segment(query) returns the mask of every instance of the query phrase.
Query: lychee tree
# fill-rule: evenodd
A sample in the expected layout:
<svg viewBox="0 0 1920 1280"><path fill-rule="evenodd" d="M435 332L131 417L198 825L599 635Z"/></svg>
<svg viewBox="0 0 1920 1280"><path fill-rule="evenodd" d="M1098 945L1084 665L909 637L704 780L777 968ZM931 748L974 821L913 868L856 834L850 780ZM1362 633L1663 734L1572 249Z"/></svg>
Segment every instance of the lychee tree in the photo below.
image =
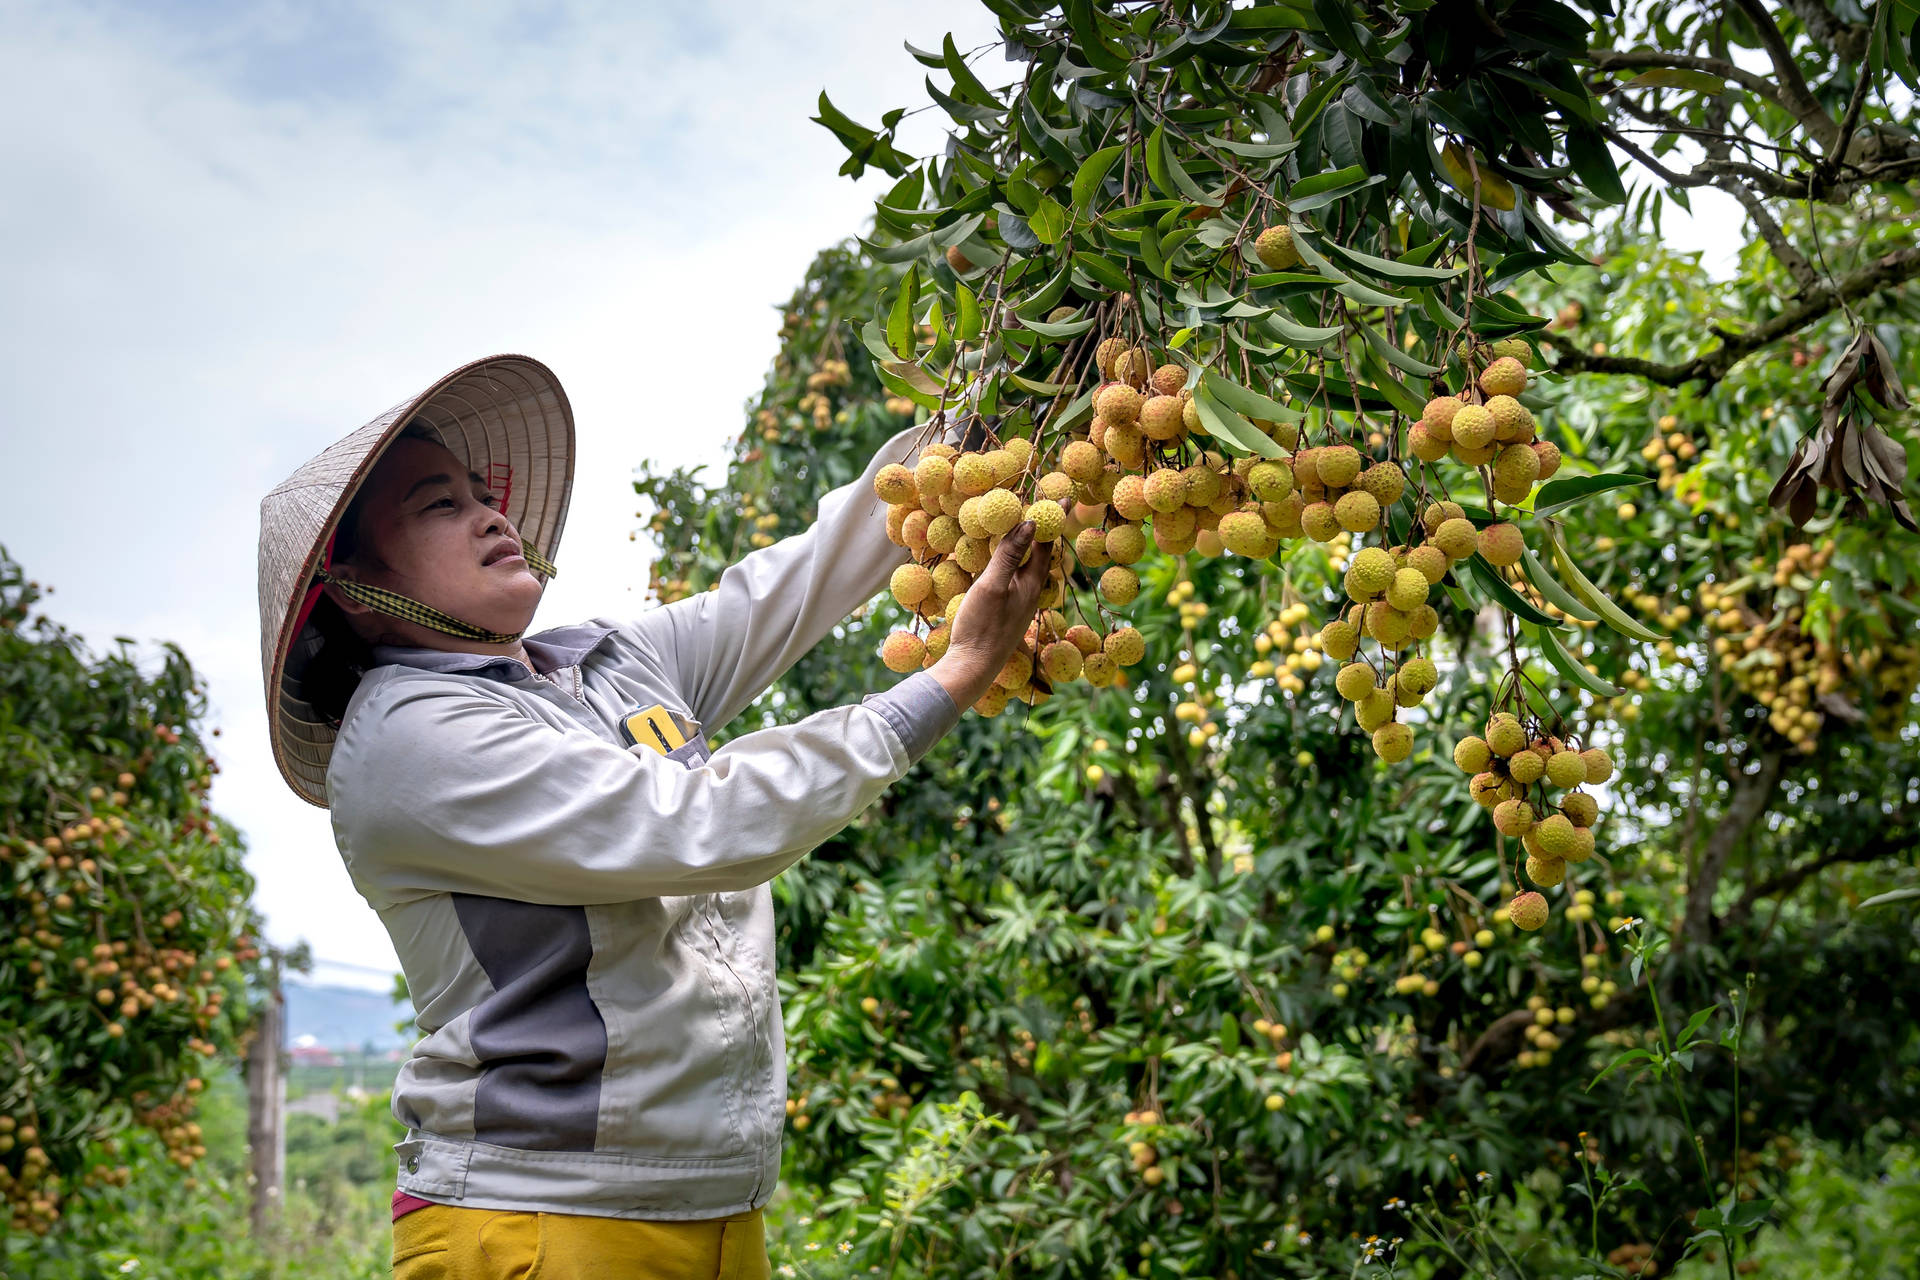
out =
<svg viewBox="0 0 1920 1280"><path fill-rule="evenodd" d="M187 1176L206 1151L194 1115L206 1076L243 1054L261 989L260 925L235 830L208 808L207 793L216 769L196 723L205 712L204 687L179 648L168 646L158 670L143 672L129 646L98 656L36 607L45 590L0 550L0 1191L7 1201L0 1222L10 1266L57 1242L59 1223L78 1198L109 1201L142 1168L151 1176Z"/></svg>
<svg viewBox="0 0 1920 1280"><path fill-rule="evenodd" d="M1527 1259L1549 1273L1649 1255L1667 1267L1690 1234L1677 1214L1728 1192L1756 1196L1790 1131L1855 1141L1913 1111L1914 942L1887 916L1840 909L1912 863L1904 797L1915 789L1911 688L1870 674L1900 667L1913 548L1884 514L1819 494L1804 536L1765 502L1802 436L1821 431L1822 383L1864 326L1908 379L1900 225L1856 216L1844 199L1802 221L1837 267L1892 261L1876 287L1792 300L1793 277L1764 235L1724 287L1649 242L1665 178L1603 214L1575 187L1606 183L1527 163L1525 135L1456 134L1468 190L1449 187L1444 145L1423 182L1387 168L1396 137L1355 84L1370 52L1329 49L1329 7L1257 6L1201 24L1179 6L1042 15L999 4L1022 80L996 91L957 49L916 55L955 82L935 95L956 126L945 156L920 164L892 150L896 115L869 131L823 107L822 122L899 179L858 250L827 253L787 308L782 347L725 478L646 477L666 594L703 590L758 535L800 528L820 490L850 475L905 418L960 413L993 433L954 512L890 500L894 532L918 553L941 516L991 546L988 494L1016 492L1020 515L1061 516L1059 594L989 717L971 717L865 819L776 882L791 1057L787 1179L813 1206L816 1244L852 1233L849 1273L1320 1274L1402 1234L1425 1185L1448 1207L1524 1182L1553 1189ZM1775 698L1751 661L1747 702L1715 701L1703 590L1740 597L1742 634L1821 645L1881 696L1884 743L1835 712L1811 740L1791 673ZM868 693L940 631L939 558L793 669L758 712L782 720ZM1326 629L1348 622L1353 570L1370 548L1393 558L1381 594L1441 532L1425 513L1452 499L1472 532L1436 582L1434 633L1413 651L1349 623L1387 658L1349 703ZM1755 975L1739 1106L1725 1057L1699 1053L1689 1120L1602 1067L1658 1035L1644 982L1655 978L1668 1009L1708 1006ZM1503 772L1587 832L1604 793L1622 831L1563 883L1532 824L1489 818L1449 757L1502 711ZM1456 64L1389 52L1392 109L1500 97L1478 78L1553 81L1518 6ZM1565 528L1546 490L1462 458L1433 430L1510 392L1495 363L1532 357L1518 406L1560 457ZM1592 365L1613 352L1678 365L1711 326L1789 308L1801 319L1695 378ZM1701 82L1606 69L1570 53L1603 120ZM1430 668L1435 682L1387 722L1417 726L1403 764L1343 710ZM1381 180L1306 208L1332 120ZM1611 237L1551 248L1533 239L1533 196L1599 214ZM1594 1214L1564 1190L1593 1150L1646 1185ZM1571 752L1531 750L1543 723L1565 746L1604 742L1619 772L1572 788ZM1646 975L1621 952L1628 920L1654 921L1684 945ZM1285 137L1259 113L1251 78L1276 49L1296 54L1273 90ZM1529 935L1502 905L1534 883L1566 906ZM1104 383L1125 385L1144 466L1097 405ZM1352 253L1393 264L1432 239L1431 278L1372 275ZM1471 196L1482 161L1516 188L1507 211ZM1224 513L1191 504L1197 465L1239 500ZM1876 841L1852 859L1838 817L1859 801ZM1319 344L1245 337L1267 323L1340 330ZM1128 646L1106 681L1074 628ZM1702 1187L1684 1124L1696 1124L1725 1181ZM1338 506L1356 492L1381 505L1373 528L1341 527ZM1272 546L1229 546L1230 515L1256 517ZM1181 371L1179 429L1146 409ZM1783 748L1798 764L1761 789L1755 762ZM1784 582L1759 601L1749 566L1764 554ZM1405 488L1346 486L1378 466L1399 467ZM1475 331L1497 298L1532 320ZM1451 39L1424 13L1400 48ZM1290 472L1284 495L1253 491L1265 463ZM1335 525L1304 528L1315 483ZM1263 180L1235 193L1222 153ZM1855 117L1895 136L1871 95ZM1341 283L1409 297L1367 304ZM1445 373L1410 374L1388 351Z"/></svg>

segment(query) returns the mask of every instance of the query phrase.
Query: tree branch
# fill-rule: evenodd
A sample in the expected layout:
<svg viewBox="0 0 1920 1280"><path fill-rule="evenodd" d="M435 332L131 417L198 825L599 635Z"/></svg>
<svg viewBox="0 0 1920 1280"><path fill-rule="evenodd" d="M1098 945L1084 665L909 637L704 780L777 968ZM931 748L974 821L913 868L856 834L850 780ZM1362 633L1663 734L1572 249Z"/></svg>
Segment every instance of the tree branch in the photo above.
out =
<svg viewBox="0 0 1920 1280"><path fill-rule="evenodd" d="M1829 867L1844 863L1860 863L1913 854L1920 836L1913 826L1912 810L1903 810L1894 816L1892 829L1884 830L1872 839L1838 847L1816 857L1789 867L1763 880L1750 884L1727 913L1720 926L1724 929L1736 928L1746 923L1759 900L1783 896L1796 890L1806 881Z"/></svg>
<svg viewBox="0 0 1920 1280"><path fill-rule="evenodd" d="M1677 387L1698 380L1710 387L1747 355L1797 332L1847 302L1900 285L1920 274L1920 246L1891 252L1840 279L1837 288L1821 282L1791 306L1768 321L1722 339L1720 344L1689 360L1668 365L1640 358L1591 355L1551 332L1542 336L1558 353L1553 369L1561 373L1593 373L1636 376L1663 386Z"/></svg>
<svg viewBox="0 0 1920 1280"><path fill-rule="evenodd" d="M1645 49L1625 50L1591 49L1586 57L1596 70L1678 69L1699 71L1733 81L1774 103L1785 107L1773 82L1726 60L1674 52Z"/></svg>
<svg viewBox="0 0 1920 1280"><path fill-rule="evenodd" d="M1713 919L1713 899L1727 861L1754 823L1762 816L1778 784L1784 766L1785 752L1775 748L1762 751L1757 772L1738 774L1725 811L1709 837L1700 860L1698 872L1688 888L1687 906L1681 935L1689 946L1707 939Z"/></svg>
<svg viewBox="0 0 1920 1280"><path fill-rule="evenodd" d="M1750 21L1774 66L1778 92L1773 98L1790 112L1823 148L1831 149L1839 128L1815 99L1786 40L1760 0L1731 0Z"/></svg>

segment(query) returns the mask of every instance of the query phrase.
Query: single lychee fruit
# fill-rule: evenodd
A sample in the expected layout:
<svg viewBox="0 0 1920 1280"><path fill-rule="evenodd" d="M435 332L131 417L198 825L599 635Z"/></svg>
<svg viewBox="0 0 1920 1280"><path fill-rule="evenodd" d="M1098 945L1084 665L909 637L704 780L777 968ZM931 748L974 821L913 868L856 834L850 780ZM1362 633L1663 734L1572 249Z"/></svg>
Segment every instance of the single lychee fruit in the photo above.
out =
<svg viewBox="0 0 1920 1280"><path fill-rule="evenodd" d="M1086 484L1096 480L1104 469L1100 451L1089 442L1076 440L1066 445L1060 456L1061 469L1076 482Z"/></svg>
<svg viewBox="0 0 1920 1280"><path fill-rule="evenodd" d="M1548 857L1563 858L1575 847L1575 827L1563 814L1557 813L1548 816L1539 826L1536 837L1540 850Z"/></svg>
<svg viewBox="0 0 1920 1280"><path fill-rule="evenodd" d="M1381 506L1378 500L1369 493L1356 489L1342 496L1334 505L1335 516L1341 527L1350 532L1366 532L1376 527L1380 520Z"/></svg>
<svg viewBox="0 0 1920 1280"><path fill-rule="evenodd" d="M889 635L882 648L882 660L890 670L901 673L912 671L920 666L926 651L926 643L919 637L907 631L897 631Z"/></svg>
<svg viewBox="0 0 1920 1280"><path fill-rule="evenodd" d="M1368 467L1357 476L1356 486L1373 496L1383 509L1399 501L1406 488L1406 474L1392 462L1381 462Z"/></svg>
<svg viewBox="0 0 1920 1280"><path fill-rule="evenodd" d="M924 664L928 665L944 656L950 645L952 630L951 625L941 625L932 630L926 638Z"/></svg>
<svg viewBox="0 0 1920 1280"><path fill-rule="evenodd" d="M1392 695L1384 688L1375 688L1353 704L1356 722L1362 730L1370 733L1393 718L1395 704Z"/></svg>
<svg viewBox="0 0 1920 1280"><path fill-rule="evenodd" d="M1372 741L1376 753L1381 759L1390 764L1401 762L1409 756L1413 741L1411 729L1405 724L1394 722L1380 727L1373 732Z"/></svg>
<svg viewBox="0 0 1920 1280"><path fill-rule="evenodd" d="M1054 542L1064 534L1066 519L1064 511L1058 502L1050 499L1042 498L1029 505L1022 516L1035 524L1035 540L1041 542Z"/></svg>
<svg viewBox="0 0 1920 1280"><path fill-rule="evenodd" d="M1540 466L1537 479L1543 482L1551 478L1558 470L1562 461L1561 450L1550 441L1536 441L1530 446L1539 458Z"/></svg>
<svg viewBox="0 0 1920 1280"><path fill-rule="evenodd" d="M1487 401L1485 407L1496 423L1496 440L1505 443L1531 442L1535 429L1535 423L1531 413L1518 401L1509 396L1494 396Z"/></svg>
<svg viewBox="0 0 1920 1280"><path fill-rule="evenodd" d="M1335 686L1338 693L1349 702L1356 702L1371 693L1376 687L1374 672L1368 664L1363 662L1355 662L1343 667L1336 675Z"/></svg>
<svg viewBox="0 0 1920 1280"><path fill-rule="evenodd" d="M1109 379L1113 377L1113 363L1121 353L1129 349L1129 344L1126 339L1116 336L1103 339L1097 346L1095 354L1096 363L1102 376Z"/></svg>
<svg viewBox="0 0 1920 1280"><path fill-rule="evenodd" d="M1519 563L1525 550L1524 539L1518 527L1511 524L1503 523L1489 526L1479 532L1478 548L1481 555L1492 565L1503 567Z"/></svg>
<svg viewBox="0 0 1920 1280"><path fill-rule="evenodd" d="M1542 888L1550 888L1561 884L1565 877L1566 862L1559 857L1547 857L1529 856L1525 863L1525 869L1528 879Z"/></svg>
<svg viewBox="0 0 1920 1280"><path fill-rule="evenodd" d="M1604 751L1598 748L1591 748L1581 753L1581 757L1585 765L1585 782L1596 786L1605 783L1613 776L1614 768L1613 763Z"/></svg>
<svg viewBox="0 0 1920 1280"><path fill-rule="evenodd" d="M1139 595L1139 578L1131 568L1120 565L1114 565L1104 570L1099 583L1100 594L1110 604L1119 608L1129 604Z"/></svg>
<svg viewBox="0 0 1920 1280"><path fill-rule="evenodd" d="M1511 357L1520 363L1523 368L1531 368L1534 354L1531 345L1522 338L1511 338L1497 341L1491 344L1490 349L1494 357Z"/></svg>
<svg viewBox="0 0 1920 1280"><path fill-rule="evenodd" d="M954 465L952 488L965 496L972 496L984 493L995 486L997 479L993 466L981 454L970 453L962 455Z"/></svg>
<svg viewBox="0 0 1920 1280"><path fill-rule="evenodd" d="M1139 392L1123 382L1109 383L1095 398L1095 411L1110 427L1131 425L1138 421L1144 401Z"/></svg>
<svg viewBox="0 0 1920 1280"><path fill-rule="evenodd" d="M1103 652L1097 652L1086 656L1082 669L1082 678L1090 685L1097 688L1105 688L1113 684L1119 672L1119 667L1112 657Z"/></svg>
<svg viewBox="0 0 1920 1280"><path fill-rule="evenodd" d="M1564 797L1561 802L1561 810L1566 815L1576 828L1590 828L1597 819L1598 813L1597 801L1590 795L1580 792L1573 792Z"/></svg>
<svg viewBox="0 0 1920 1280"><path fill-rule="evenodd" d="M898 567L891 576L890 585L893 596L902 606L910 608L918 604L932 592L933 583L931 571L923 565L907 564Z"/></svg>
<svg viewBox="0 0 1920 1280"><path fill-rule="evenodd" d="M1545 771L1548 779L1554 787L1563 789L1579 785L1586 780L1586 765L1580 753L1570 750L1563 750L1554 753L1546 762Z"/></svg>
<svg viewBox="0 0 1920 1280"><path fill-rule="evenodd" d="M1509 356L1503 356L1489 365L1480 375L1479 385L1483 393L1489 396L1518 396L1525 391L1528 379L1527 370L1519 361Z"/></svg>
<svg viewBox="0 0 1920 1280"><path fill-rule="evenodd" d="M1046 646L1041 652L1041 667L1049 679L1056 684L1070 682L1080 676L1084 662L1084 656L1078 647L1066 640L1058 640Z"/></svg>
<svg viewBox="0 0 1920 1280"><path fill-rule="evenodd" d="M969 588L972 580L971 576L963 567L953 560L947 559L934 566L932 574L933 595L944 602Z"/></svg>
<svg viewBox="0 0 1920 1280"><path fill-rule="evenodd" d="M927 550L927 534L933 518L924 510L911 510L904 518L901 529L901 542L910 549L918 552Z"/></svg>
<svg viewBox="0 0 1920 1280"><path fill-rule="evenodd" d="M1522 836L1534 825L1531 807L1525 800L1511 799L1502 802L1494 808L1494 824L1502 834L1516 838Z"/></svg>
<svg viewBox="0 0 1920 1280"><path fill-rule="evenodd" d="M992 549L990 542L985 539L963 534L956 543L952 556L953 560L969 573L978 573L984 570L990 560Z"/></svg>
<svg viewBox="0 0 1920 1280"><path fill-rule="evenodd" d="M1397 651L1411 641L1411 616L1382 602L1369 608L1366 615L1367 630L1369 635L1388 650Z"/></svg>
<svg viewBox="0 0 1920 1280"><path fill-rule="evenodd" d="M1538 454L1528 445L1514 444L1506 447L1497 454L1495 465L1495 483L1505 489L1525 495L1538 478L1540 461Z"/></svg>
<svg viewBox="0 0 1920 1280"><path fill-rule="evenodd" d="M1152 369L1151 361L1146 351L1138 348L1132 348L1120 353L1114 360L1113 377L1136 389L1144 388Z"/></svg>
<svg viewBox="0 0 1920 1280"><path fill-rule="evenodd" d="M1503 757L1511 757L1526 748L1526 735L1517 718L1510 713L1495 713L1489 720L1485 736L1488 745L1494 754Z"/></svg>
<svg viewBox="0 0 1920 1280"><path fill-rule="evenodd" d="M1256 239L1254 246L1256 256L1269 270L1284 271L1299 266L1302 260L1294 244L1292 229L1286 225L1275 225L1265 228Z"/></svg>
<svg viewBox="0 0 1920 1280"><path fill-rule="evenodd" d="M890 464L881 468L874 480L874 490L882 500L891 504L914 503L919 501L913 472L901 464Z"/></svg>
<svg viewBox="0 0 1920 1280"><path fill-rule="evenodd" d="M1101 651L1101 638L1086 624L1075 624L1066 630L1063 638L1074 644L1085 656Z"/></svg>
<svg viewBox="0 0 1920 1280"><path fill-rule="evenodd" d="M1416 422L1408 431L1408 451L1422 461L1430 463L1438 462L1450 453L1451 442L1439 440L1424 423Z"/></svg>
<svg viewBox="0 0 1920 1280"><path fill-rule="evenodd" d="M1344 661L1352 657L1357 648L1359 636L1358 630L1353 624L1346 621L1335 619L1325 624L1319 633L1322 653L1337 661Z"/></svg>
<svg viewBox="0 0 1920 1280"><path fill-rule="evenodd" d="M1455 745L1452 758L1457 767L1469 775L1483 773L1491 763L1492 753L1487 743L1481 737L1469 736L1462 739Z"/></svg>
<svg viewBox="0 0 1920 1280"><path fill-rule="evenodd" d="M1134 665L1145 657L1145 641L1140 632L1131 626L1124 626L1115 629L1106 636L1103 643L1104 653L1122 667Z"/></svg>
<svg viewBox="0 0 1920 1280"><path fill-rule="evenodd" d="M1064 472L1055 470L1044 474L1038 482L1038 492L1044 497L1064 505L1072 496L1075 485L1074 480Z"/></svg>
<svg viewBox="0 0 1920 1280"><path fill-rule="evenodd" d="M1267 559L1278 549L1278 539L1269 529L1261 516L1246 512L1234 512L1221 517L1217 530L1219 538L1225 548L1235 554L1255 559Z"/></svg>
<svg viewBox="0 0 1920 1280"><path fill-rule="evenodd" d="M1226 486L1222 474L1204 463L1193 463L1180 472L1186 483L1186 503L1197 508L1208 508L1221 496Z"/></svg>
<svg viewBox="0 0 1920 1280"><path fill-rule="evenodd" d="M1333 504L1325 501L1316 501L1306 505L1301 512L1301 526L1305 535L1317 542L1329 542L1342 531L1337 513Z"/></svg>
<svg viewBox="0 0 1920 1280"><path fill-rule="evenodd" d="M952 482L953 468L951 461L936 455L921 457L915 468L912 476L915 489L922 497L938 495L947 491Z"/></svg>
<svg viewBox="0 0 1920 1280"><path fill-rule="evenodd" d="M1516 895L1508 906L1508 918L1520 929L1528 931L1538 930L1546 923L1549 913L1548 905L1541 893L1526 891Z"/></svg>
<svg viewBox="0 0 1920 1280"><path fill-rule="evenodd" d="M1421 510L1420 517L1422 526L1429 535L1434 534L1443 522L1450 519L1465 517L1464 509L1458 503L1443 501L1427 505Z"/></svg>
<svg viewBox="0 0 1920 1280"><path fill-rule="evenodd" d="M1449 395L1433 398L1426 403L1420 421L1425 424L1429 432L1435 439L1449 443L1452 439L1451 428L1455 417L1464 404L1458 397Z"/></svg>
<svg viewBox="0 0 1920 1280"><path fill-rule="evenodd" d="M1118 565L1132 565L1144 556L1146 549L1146 536L1138 524L1127 523L1117 525L1105 532L1105 551L1108 558Z"/></svg>
<svg viewBox="0 0 1920 1280"><path fill-rule="evenodd" d="M1138 421L1141 430L1146 437L1161 441L1171 440L1178 436L1183 429L1182 416L1185 404L1175 395L1153 395L1145 400L1140 410Z"/></svg>
<svg viewBox="0 0 1920 1280"><path fill-rule="evenodd" d="M1393 578L1388 587L1386 596L1388 603L1395 609L1408 613L1426 602L1430 584L1425 574L1417 569L1409 567L1396 570Z"/></svg>
<svg viewBox="0 0 1920 1280"><path fill-rule="evenodd" d="M1317 470L1321 482L1330 489L1349 486L1359 474L1362 463L1361 455L1353 446L1343 444L1327 447L1318 451Z"/></svg>
<svg viewBox="0 0 1920 1280"><path fill-rule="evenodd" d="M1285 499L1294 489L1294 478L1291 468L1282 460L1262 460L1254 465L1249 471L1246 478L1248 486L1254 496L1262 501L1276 502Z"/></svg>
<svg viewBox="0 0 1920 1280"><path fill-rule="evenodd" d="M946 249L945 256L948 264L955 274L963 276L975 269L975 264L969 260L958 244Z"/></svg>
<svg viewBox="0 0 1920 1280"><path fill-rule="evenodd" d="M1184 366L1169 363L1157 367L1149 378L1149 384L1153 391L1165 396L1176 396L1185 388L1187 380L1187 371Z"/></svg>
<svg viewBox="0 0 1920 1280"><path fill-rule="evenodd" d="M1563 856L1566 861L1572 863L1583 862L1593 856L1595 849L1595 833L1589 828L1576 826L1573 830L1573 845Z"/></svg>
<svg viewBox="0 0 1920 1280"><path fill-rule="evenodd" d="M1493 417L1484 407L1476 405L1464 405L1454 417L1452 425L1453 441L1455 445L1477 450L1494 442L1497 431L1497 425Z"/></svg>
<svg viewBox="0 0 1920 1280"><path fill-rule="evenodd" d="M1445 576L1449 568L1448 558L1443 550L1433 544L1423 544L1410 549L1407 558L1407 567L1419 570L1431 585L1437 585Z"/></svg>
<svg viewBox="0 0 1920 1280"><path fill-rule="evenodd" d="M1470 796L1482 807L1490 810L1507 797L1505 791L1507 780L1494 772L1486 771L1474 775L1469 784Z"/></svg>
<svg viewBox="0 0 1920 1280"><path fill-rule="evenodd" d="M1353 587L1358 587L1360 594L1354 595L1355 602L1363 603L1380 598L1392 581L1395 570L1392 556L1380 547L1365 547L1352 558L1348 575L1351 595Z"/></svg>
<svg viewBox="0 0 1920 1280"><path fill-rule="evenodd" d="M1431 659L1420 657L1404 663L1396 674L1401 686L1417 697L1422 697L1437 687L1437 669Z"/></svg>
<svg viewBox="0 0 1920 1280"><path fill-rule="evenodd" d="M1509 762L1509 772L1515 781L1524 786L1530 786L1544 775L1545 763L1537 752L1523 751L1513 755Z"/></svg>
<svg viewBox="0 0 1920 1280"><path fill-rule="evenodd" d="M1478 547L1478 534L1472 522L1462 516L1444 520L1432 534L1432 543L1451 560L1458 561L1473 555Z"/></svg>
<svg viewBox="0 0 1920 1280"><path fill-rule="evenodd" d="M1154 472L1146 478L1143 492L1149 506L1156 512L1165 513L1174 511L1186 504L1187 482L1181 471L1171 468L1164 468Z"/></svg>
<svg viewBox="0 0 1920 1280"><path fill-rule="evenodd" d="M1107 553L1105 544L1107 531L1097 526L1082 529L1074 538L1073 545L1075 555L1081 564L1089 568L1099 568L1108 564L1111 558Z"/></svg>

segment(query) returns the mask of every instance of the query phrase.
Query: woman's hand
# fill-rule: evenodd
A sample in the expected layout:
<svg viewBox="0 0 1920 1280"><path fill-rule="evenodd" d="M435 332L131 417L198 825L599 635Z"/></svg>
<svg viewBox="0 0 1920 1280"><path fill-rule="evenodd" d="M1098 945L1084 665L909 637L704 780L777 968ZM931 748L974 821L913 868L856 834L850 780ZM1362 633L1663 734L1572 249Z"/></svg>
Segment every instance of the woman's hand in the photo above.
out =
<svg viewBox="0 0 1920 1280"><path fill-rule="evenodd" d="M1051 546L1034 547L1034 523L1025 520L1006 535L983 572L965 594L946 653L928 669L963 710L978 701L993 684L1017 646L1021 644L1048 578L1053 557Z"/></svg>

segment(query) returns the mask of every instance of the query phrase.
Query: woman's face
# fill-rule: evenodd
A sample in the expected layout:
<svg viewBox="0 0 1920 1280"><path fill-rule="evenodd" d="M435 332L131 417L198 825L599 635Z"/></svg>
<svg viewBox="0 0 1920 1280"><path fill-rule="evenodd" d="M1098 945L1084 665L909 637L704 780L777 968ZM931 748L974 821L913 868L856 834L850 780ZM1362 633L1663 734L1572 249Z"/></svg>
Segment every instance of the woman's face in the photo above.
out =
<svg viewBox="0 0 1920 1280"><path fill-rule="evenodd" d="M525 631L545 589L521 554L520 536L482 480L440 444L403 437L391 446L368 480L361 514L360 547L351 565L336 566L341 576L397 592L479 628L509 634ZM329 593L350 616L380 634L393 635L415 646L445 649L491 649L372 611L336 593Z"/></svg>

